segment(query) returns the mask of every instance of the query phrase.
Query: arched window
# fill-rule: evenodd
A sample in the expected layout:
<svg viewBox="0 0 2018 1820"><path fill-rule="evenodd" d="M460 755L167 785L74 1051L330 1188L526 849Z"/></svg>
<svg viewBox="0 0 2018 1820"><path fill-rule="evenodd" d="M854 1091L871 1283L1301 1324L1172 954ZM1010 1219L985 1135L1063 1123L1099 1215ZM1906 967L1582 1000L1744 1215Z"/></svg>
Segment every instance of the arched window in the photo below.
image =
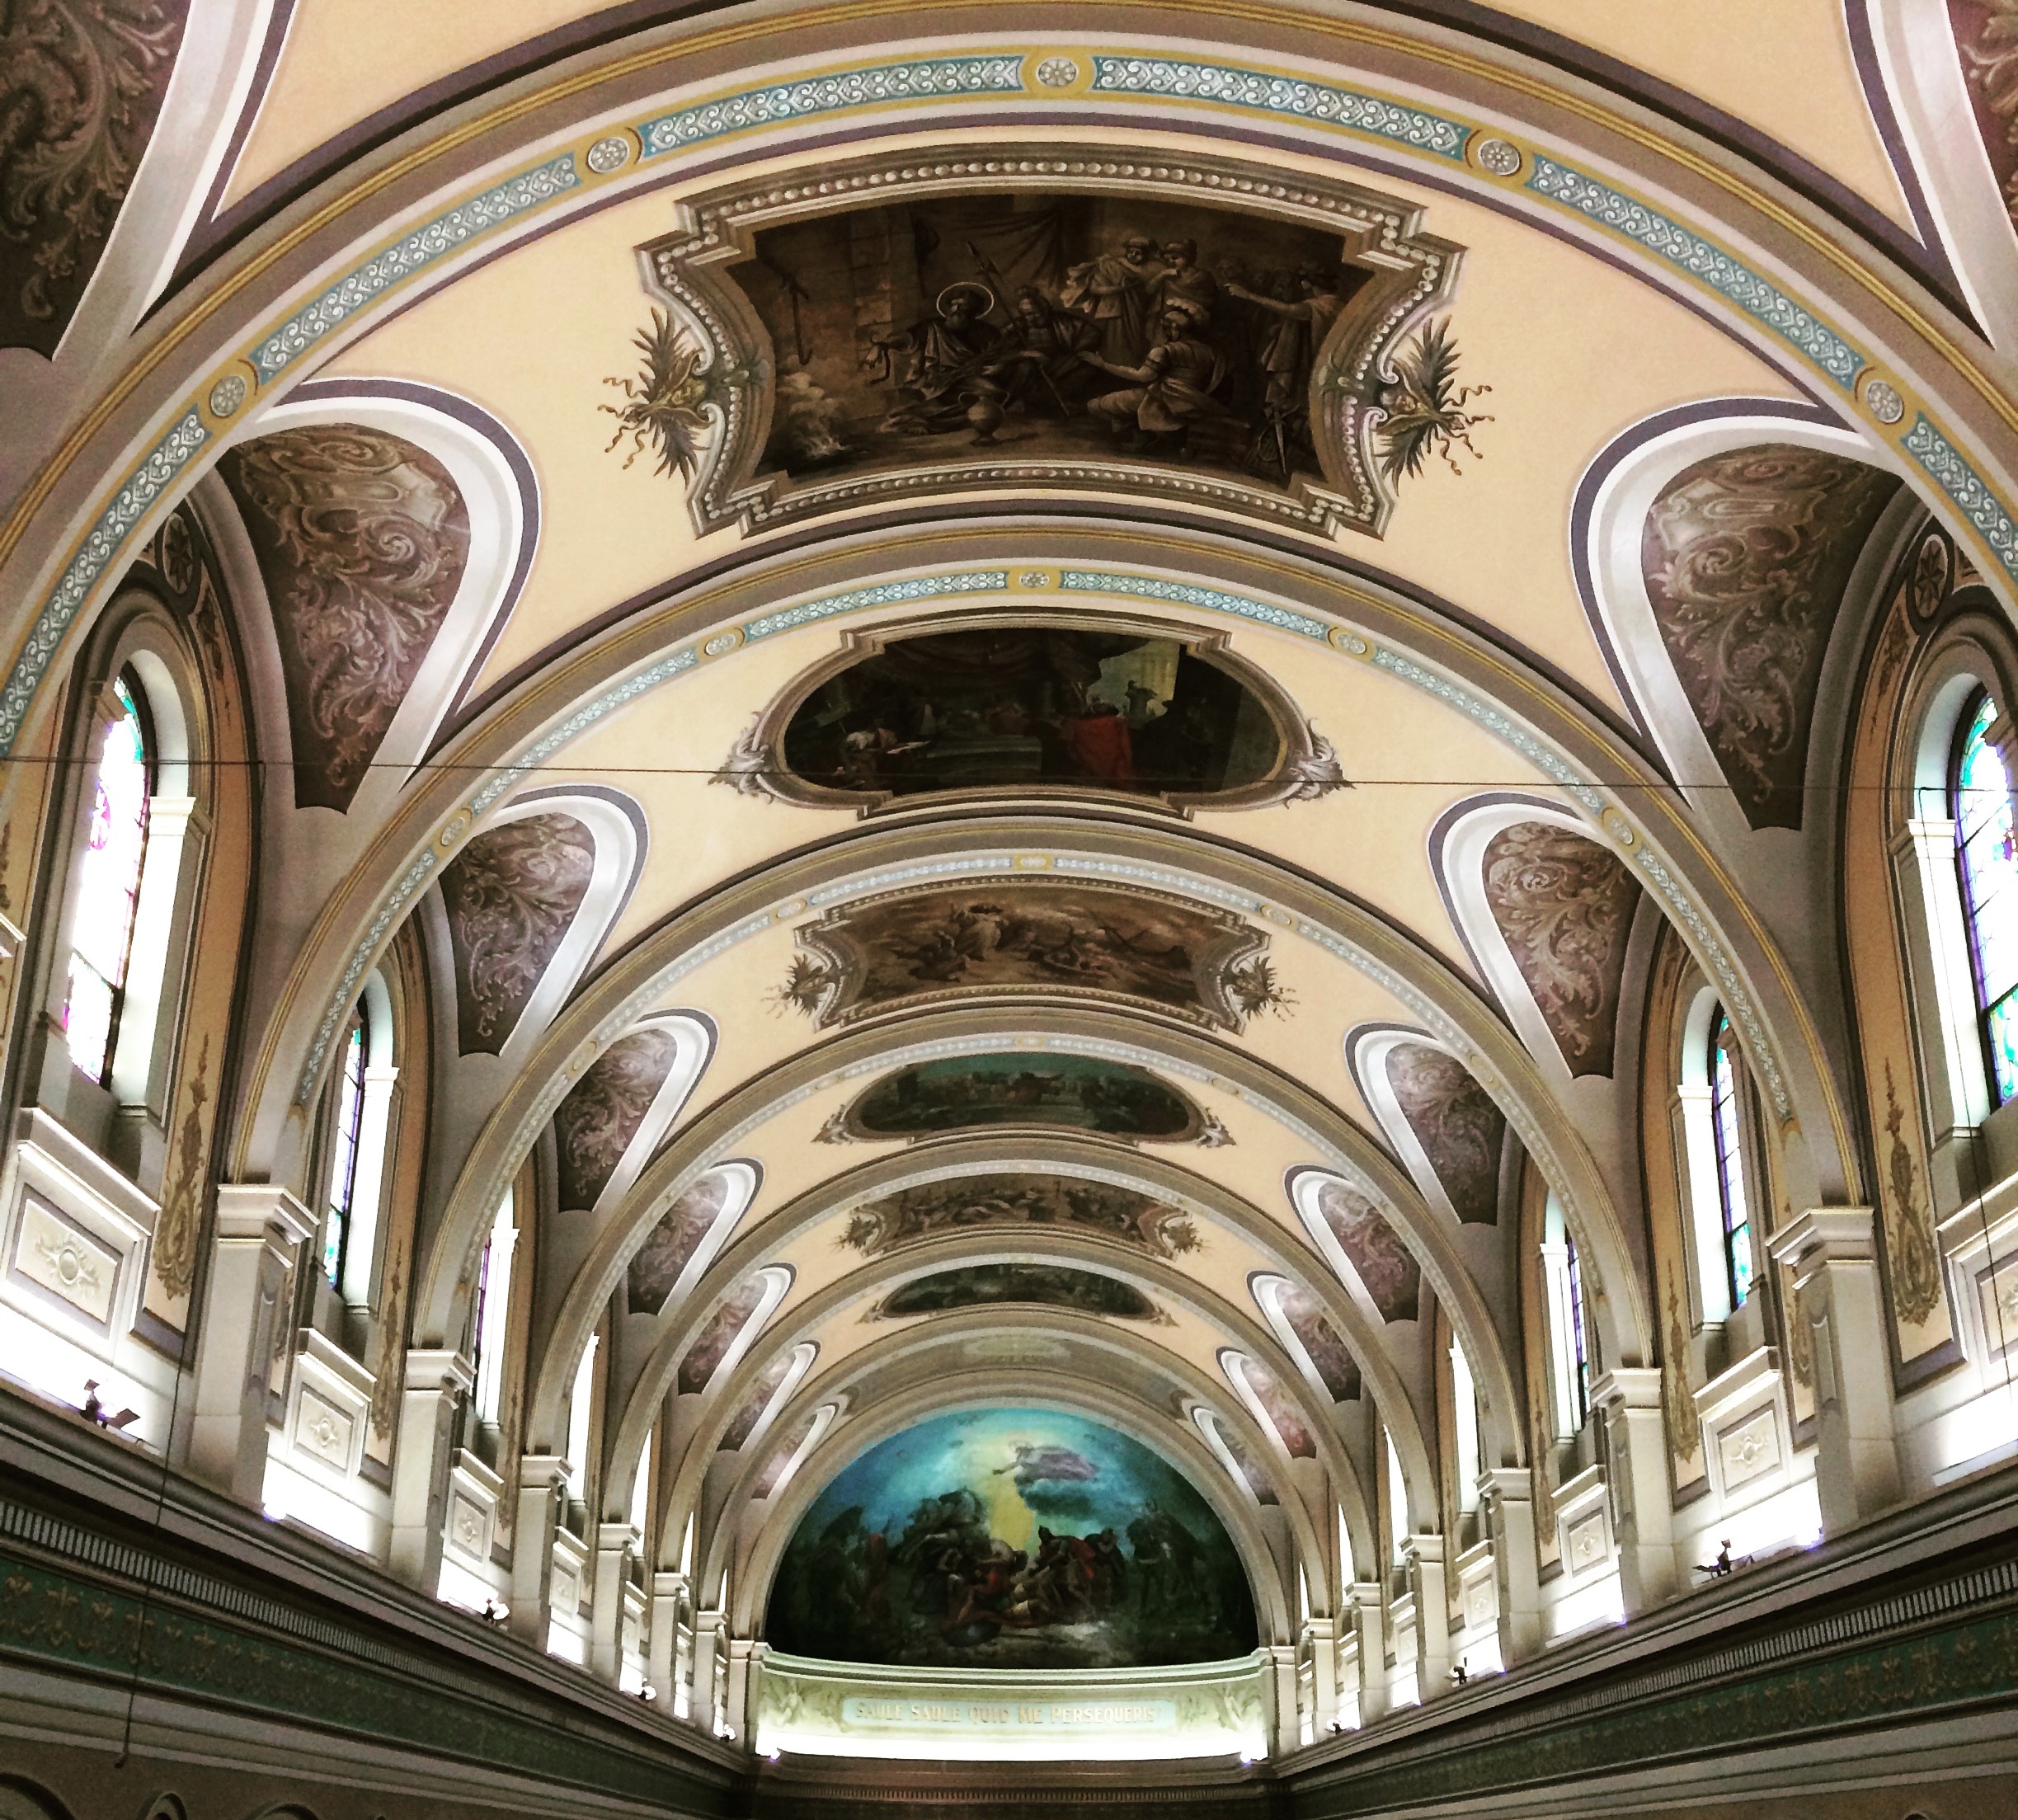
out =
<svg viewBox="0 0 2018 1820"><path fill-rule="evenodd" d="M1978 1021L1992 1092L1999 1105L2018 1096L2018 852L2015 852L2010 782L2003 760L1987 736L1998 715L1994 699L1985 692L1964 715L1950 769L1950 806Z"/></svg>
<svg viewBox="0 0 2018 1820"><path fill-rule="evenodd" d="M362 999L352 1013L341 1057L336 1105L323 1239L322 1268L332 1286L342 1285L356 1205L359 1153L365 1126L367 1065L371 1048L369 1019Z"/></svg>
<svg viewBox="0 0 2018 1820"><path fill-rule="evenodd" d="M1739 1084L1742 1075L1742 1059L1727 1015L1719 1005L1715 1013L1709 1052L1711 1122L1721 1234L1721 1252L1731 1310L1743 1306L1749 1296L1754 1273L1748 1192L1745 1177Z"/></svg>
<svg viewBox="0 0 2018 1820"><path fill-rule="evenodd" d="M397 1078L393 999L383 973L370 973L350 1013L323 1105L321 1141L323 1216L320 1260L323 1276L341 1305L359 1314L374 1307L378 1298L383 1193L392 1132L393 1089ZM358 1344L362 1329L347 1321L346 1344Z"/></svg>
<svg viewBox="0 0 2018 1820"><path fill-rule="evenodd" d="M63 1024L72 1064L87 1076L108 1086L133 952L136 915L147 844L154 762L143 693L130 670L114 684L118 713L108 727L97 760L73 927Z"/></svg>
<svg viewBox="0 0 2018 1820"><path fill-rule="evenodd" d="M495 1426L501 1418L513 1255L518 1237L511 1188L507 1187L496 1214L480 1263L473 1317L473 1362L475 1380L473 1404L480 1422Z"/></svg>
<svg viewBox="0 0 2018 1820"><path fill-rule="evenodd" d="M1576 1249L1555 1194L1551 1190L1545 1202L1541 1250L1549 1322L1550 1358L1555 1394L1557 1435L1566 1439L1580 1432L1588 1418L1590 1362L1581 1272Z"/></svg>

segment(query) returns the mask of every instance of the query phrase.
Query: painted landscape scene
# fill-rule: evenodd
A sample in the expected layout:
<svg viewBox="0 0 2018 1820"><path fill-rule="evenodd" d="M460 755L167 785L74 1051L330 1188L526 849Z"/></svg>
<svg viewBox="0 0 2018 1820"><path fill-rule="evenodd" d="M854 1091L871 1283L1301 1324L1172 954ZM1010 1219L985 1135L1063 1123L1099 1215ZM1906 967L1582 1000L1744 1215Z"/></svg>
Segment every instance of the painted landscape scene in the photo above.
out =
<svg viewBox="0 0 2018 1820"><path fill-rule="evenodd" d="M771 1596L765 1633L773 1647L792 1654L870 1663L1040 1670L1131 1667L1228 1659L1254 1649L1258 1631L1248 1579L1226 1531L1192 1486L1150 1447L1103 1424L1062 1411L1007 1408L944 1413L882 1441L847 1465L814 1501L788 1545Z"/></svg>

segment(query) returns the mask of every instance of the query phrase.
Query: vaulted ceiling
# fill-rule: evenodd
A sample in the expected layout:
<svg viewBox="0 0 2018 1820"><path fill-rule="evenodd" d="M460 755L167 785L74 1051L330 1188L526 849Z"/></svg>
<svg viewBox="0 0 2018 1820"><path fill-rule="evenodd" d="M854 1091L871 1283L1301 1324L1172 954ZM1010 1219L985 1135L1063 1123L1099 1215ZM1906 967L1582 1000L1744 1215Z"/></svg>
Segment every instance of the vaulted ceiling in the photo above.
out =
<svg viewBox="0 0 2018 1820"><path fill-rule="evenodd" d="M58 749L57 684L85 627L172 509L194 521L231 613L261 770L258 930L239 985L228 1178L299 1182L334 1034L366 973L411 927L429 957L436 1035L411 1338L455 1344L493 1208L531 1157L545 1174L526 1409L529 1450L560 1451L576 1359L600 1326L610 1371L603 1503L621 1515L647 1431L665 1413L660 1507L760 1584L780 1499L923 1413L1013 1390L1121 1422L1179 1461L1254 1550L1321 1561L1339 1507L1367 1562L1381 1427L1428 1512L1440 1321L1476 1380L1489 1464L1522 1465L1532 1448L1517 1275L1535 1194L1554 1192L1584 1257L1603 1358L1652 1363L1659 1313L1640 1205L1641 1005L1663 930L1720 986L1773 1118L1794 1206L1859 1198L1828 865L1839 834L1803 786L1834 772L1863 632L1857 587L1933 518L1969 578L2006 598L2013 573L2011 233L1997 134L1936 165L1964 74L1884 73L1905 7L1506 6L668 7L132 4L119 21L46 7L120 72L68 176L0 154L22 227L4 266L0 573L14 617L0 738L20 758ZM84 52L58 45L40 82L54 104Z"/></svg>

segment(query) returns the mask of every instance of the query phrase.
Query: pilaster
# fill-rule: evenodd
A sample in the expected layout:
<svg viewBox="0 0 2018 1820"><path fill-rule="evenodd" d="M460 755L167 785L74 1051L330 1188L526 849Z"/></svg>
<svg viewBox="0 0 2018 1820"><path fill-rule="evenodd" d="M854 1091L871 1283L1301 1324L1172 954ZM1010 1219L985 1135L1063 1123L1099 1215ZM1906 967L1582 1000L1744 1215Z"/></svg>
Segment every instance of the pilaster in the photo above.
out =
<svg viewBox="0 0 2018 1820"><path fill-rule="evenodd" d="M266 1184L226 1184L219 1186L213 1252L204 1304L195 1371L188 1462L193 1474L255 1507L261 1504L267 1456L267 1409L270 1377L289 1277L302 1244L318 1230L315 1216L285 1187Z"/></svg>
<svg viewBox="0 0 2018 1820"><path fill-rule="evenodd" d="M1808 1320L1813 1336L1819 1430L1816 1474L1823 1534L1836 1535L1898 1502L1903 1493L1895 1440L1889 1343L1878 1273L1874 1216L1870 1207L1809 1209L1770 1241L1771 1251L1794 1274L1801 1318Z"/></svg>
<svg viewBox="0 0 2018 1820"><path fill-rule="evenodd" d="M1605 1415L1607 1446L1606 1470L1619 1559L1621 1606L1628 1615L1651 1608L1676 1595L1677 1578L1662 1374L1657 1367L1616 1366L1591 1387L1593 1403Z"/></svg>
<svg viewBox="0 0 2018 1820"><path fill-rule="evenodd" d="M1538 1653L1543 1644L1531 1468L1499 1468L1489 1470L1482 1482L1486 1513L1492 1533L1499 1647L1503 1662L1508 1668Z"/></svg>
<svg viewBox="0 0 2018 1820"><path fill-rule="evenodd" d="M405 1583L432 1595L437 1588L443 1550L449 1457L459 1399L472 1387L472 1372L468 1361L455 1350L415 1348L408 1351L400 1401L392 1486L391 1572Z"/></svg>
<svg viewBox="0 0 2018 1820"><path fill-rule="evenodd" d="M555 1456L527 1456L522 1460L513 1534L512 1587L508 1629L543 1653L547 1649L550 1631L553 1544L561 1507L573 1470L567 1460Z"/></svg>

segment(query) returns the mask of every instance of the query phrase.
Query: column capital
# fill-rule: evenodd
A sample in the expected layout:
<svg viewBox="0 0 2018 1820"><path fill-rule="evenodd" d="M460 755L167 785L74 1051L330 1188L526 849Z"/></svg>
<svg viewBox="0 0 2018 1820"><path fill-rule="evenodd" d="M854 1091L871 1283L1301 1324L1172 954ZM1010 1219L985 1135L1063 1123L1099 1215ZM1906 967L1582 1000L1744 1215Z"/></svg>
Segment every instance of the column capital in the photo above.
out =
<svg viewBox="0 0 2018 1820"><path fill-rule="evenodd" d="M572 1484L574 1471L571 1463L561 1456L523 1456L520 1466L520 1482L522 1490L546 1490Z"/></svg>
<svg viewBox="0 0 2018 1820"><path fill-rule="evenodd" d="M1357 1608L1378 1610L1384 1606L1385 1600L1385 1588L1381 1581L1351 1582L1346 1588L1348 1603Z"/></svg>
<svg viewBox="0 0 2018 1820"><path fill-rule="evenodd" d="M1797 1287L1802 1286L1821 1267L1835 1263L1870 1263L1876 1256L1874 1210L1868 1206L1809 1208L1769 1239L1767 1246L1774 1258L1795 1272Z"/></svg>
<svg viewBox="0 0 2018 1820"><path fill-rule="evenodd" d="M275 1184L220 1184L217 1190L217 1236L221 1239L265 1239L270 1233L280 1244L292 1245L311 1238L319 1229L320 1219L287 1188Z"/></svg>
<svg viewBox="0 0 2018 1820"><path fill-rule="evenodd" d="M468 1393L473 1387L474 1376L472 1366L460 1350L440 1348L409 1348L407 1357L405 1383L407 1391Z"/></svg>
<svg viewBox="0 0 2018 1820"><path fill-rule="evenodd" d="M1494 1501L1530 1503L1533 1503L1533 1472L1531 1467L1491 1467L1480 1475L1479 1483L1486 1496Z"/></svg>
<svg viewBox="0 0 2018 1820"><path fill-rule="evenodd" d="M635 1550L642 1545L639 1531L628 1521L604 1521L597 1528L597 1546L600 1550L616 1551L627 1548Z"/></svg>
<svg viewBox="0 0 2018 1820"><path fill-rule="evenodd" d="M1446 1537L1440 1534L1410 1534L1401 1540L1404 1564L1411 1565L1417 1562L1442 1564L1445 1559Z"/></svg>
<svg viewBox="0 0 2018 1820"><path fill-rule="evenodd" d="M1663 1374L1658 1367L1614 1366L1600 1376L1590 1386L1590 1400L1596 1408L1621 1406L1629 1409L1661 1409Z"/></svg>

